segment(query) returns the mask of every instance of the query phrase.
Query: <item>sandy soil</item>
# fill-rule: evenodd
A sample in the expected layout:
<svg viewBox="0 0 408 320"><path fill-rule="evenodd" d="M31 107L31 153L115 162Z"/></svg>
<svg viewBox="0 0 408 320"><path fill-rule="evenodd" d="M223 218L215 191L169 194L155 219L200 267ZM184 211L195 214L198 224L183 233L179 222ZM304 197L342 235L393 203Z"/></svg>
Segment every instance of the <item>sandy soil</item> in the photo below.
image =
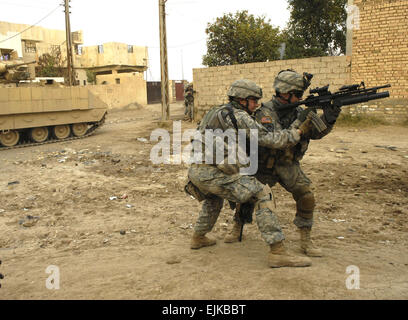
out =
<svg viewBox="0 0 408 320"><path fill-rule="evenodd" d="M187 165L154 165L149 161L150 150L156 142L150 142L150 133L156 128L161 112L158 104L109 112L105 125L92 136L82 140L20 149L0 151L1 170L0 178L0 273L5 274L0 291L0 299L408 299L408 128L399 127L353 128L338 127L322 141L313 141L302 165L313 182L317 204L314 232L314 240L325 252L324 258L314 258L310 268L288 268L272 269L267 267L267 247L261 238L255 223L245 226L245 239L242 243L226 244L221 241L232 223L232 212L226 204L211 235L219 240L216 246L195 250L189 248L190 236L201 205L183 192ZM289 249L300 254L298 236L293 223L295 205L290 195L279 186L274 188L276 199L276 210L286 235ZM46 282L50 274L45 271L50 264L59 267L60 281L58 290L47 289ZM347 278L357 274L345 272L350 264L359 268L359 289L347 289ZM171 105L173 119L182 119L182 104ZM182 122L182 130L195 128L195 124Z"/></svg>

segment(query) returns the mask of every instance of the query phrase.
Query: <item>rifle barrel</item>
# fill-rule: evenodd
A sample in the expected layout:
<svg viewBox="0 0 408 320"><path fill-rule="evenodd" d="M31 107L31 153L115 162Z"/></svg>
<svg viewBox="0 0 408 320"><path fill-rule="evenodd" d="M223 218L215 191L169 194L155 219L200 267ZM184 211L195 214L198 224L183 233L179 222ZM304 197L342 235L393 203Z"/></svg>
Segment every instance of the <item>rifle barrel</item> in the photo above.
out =
<svg viewBox="0 0 408 320"><path fill-rule="evenodd" d="M337 103L341 106L350 105L365 102L372 100L380 99L389 97L389 93L387 90L386 92L382 92L373 94L366 94L353 96L347 97L343 97L340 99L336 99L336 103Z"/></svg>
<svg viewBox="0 0 408 320"><path fill-rule="evenodd" d="M295 108L301 105L304 105L308 107L319 107L320 105L324 105L332 102L337 105L341 106L354 104L366 102L372 100L386 98L390 96L388 91L382 92L377 93L376 91L380 89L392 87L390 83L385 85L370 88L358 89L349 91L345 90L341 90L330 95L324 96L315 96L311 95L304 100L299 101L295 103L283 105L279 106L278 110L285 110Z"/></svg>

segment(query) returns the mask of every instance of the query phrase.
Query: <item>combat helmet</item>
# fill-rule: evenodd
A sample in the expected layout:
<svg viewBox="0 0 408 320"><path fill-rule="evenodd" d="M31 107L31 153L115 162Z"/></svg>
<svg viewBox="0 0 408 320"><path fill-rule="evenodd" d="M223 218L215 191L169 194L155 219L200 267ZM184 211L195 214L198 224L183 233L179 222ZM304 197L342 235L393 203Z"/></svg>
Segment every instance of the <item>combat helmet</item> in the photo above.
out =
<svg viewBox="0 0 408 320"><path fill-rule="evenodd" d="M305 91L310 85L311 80L314 75L307 73L303 73L303 75L298 74L298 73L291 69L286 69L288 70L283 70L279 72L276 78L275 78L273 86L277 94L278 93L286 93L294 91Z"/></svg>
<svg viewBox="0 0 408 320"><path fill-rule="evenodd" d="M254 97L258 99L262 99L262 89L253 81L245 79L241 79L233 82L230 87L227 93L227 95L231 98L237 98L246 99L250 97Z"/></svg>

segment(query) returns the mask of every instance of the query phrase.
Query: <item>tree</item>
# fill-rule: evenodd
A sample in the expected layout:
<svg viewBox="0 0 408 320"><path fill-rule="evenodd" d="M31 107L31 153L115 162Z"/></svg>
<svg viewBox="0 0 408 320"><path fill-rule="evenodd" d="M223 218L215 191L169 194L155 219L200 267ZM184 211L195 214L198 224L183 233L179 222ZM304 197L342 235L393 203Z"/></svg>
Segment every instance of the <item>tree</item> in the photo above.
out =
<svg viewBox="0 0 408 320"><path fill-rule="evenodd" d="M60 47L51 49L50 53L45 53L39 57L38 65L36 68L36 75L42 77L65 77L67 72L65 68L63 67L65 60L62 59L61 54Z"/></svg>
<svg viewBox="0 0 408 320"><path fill-rule="evenodd" d="M87 82L90 83L96 83L96 73L88 69L87 71L86 69Z"/></svg>
<svg viewBox="0 0 408 320"><path fill-rule="evenodd" d="M291 11L288 27L283 33L283 37L286 45L285 59L332 55L338 55L345 52L346 46L346 25L347 15L346 8L347 0L288 0L289 8Z"/></svg>
<svg viewBox="0 0 408 320"><path fill-rule="evenodd" d="M213 24L208 23L205 31L208 36L207 41L207 54L203 56L203 65L208 66L217 66L239 64L255 62L261 62L278 59L279 57L278 49L281 42L280 32L279 28L275 28L268 22L271 20L265 21L265 16L256 17L248 14L247 10L237 12L234 14L230 13L218 18Z"/></svg>

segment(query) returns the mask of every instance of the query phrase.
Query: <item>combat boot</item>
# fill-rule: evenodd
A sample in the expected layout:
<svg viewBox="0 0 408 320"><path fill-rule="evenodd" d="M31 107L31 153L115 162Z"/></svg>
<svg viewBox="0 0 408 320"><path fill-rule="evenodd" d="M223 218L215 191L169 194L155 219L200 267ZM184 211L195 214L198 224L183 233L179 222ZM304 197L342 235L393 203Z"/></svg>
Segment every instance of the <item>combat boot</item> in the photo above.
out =
<svg viewBox="0 0 408 320"><path fill-rule="evenodd" d="M311 228L299 228L300 238L300 246L302 250L307 256L314 257L322 257L323 255L322 250L315 245L311 239Z"/></svg>
<svg viewBox="0 0 408 320"><path fill-rule="evenodd" d="M268 261L269 267L273 268L284 267L307 267L311 265L311 260L306 257L302 257L291 254L286 250L282 241L274 244L270 245L270 252L268 257Z"/></svg>
<svg viewBox="0 0 408 320"><path fill-rule="evenodd" d="M191 242L191 249L198 249L204 247L211 246L216 244L216 240L211 238L209 238L204 235L199 235L195 233L194 232Z"/></svg>
<svg viewBox="0 0 408 320"><path fill-rule="evenodd" d="M232 229L224 239L224 242L227 243L231 243L238 242L240 237L242 225L241 223L234 221L234 224Z"/></svg>

